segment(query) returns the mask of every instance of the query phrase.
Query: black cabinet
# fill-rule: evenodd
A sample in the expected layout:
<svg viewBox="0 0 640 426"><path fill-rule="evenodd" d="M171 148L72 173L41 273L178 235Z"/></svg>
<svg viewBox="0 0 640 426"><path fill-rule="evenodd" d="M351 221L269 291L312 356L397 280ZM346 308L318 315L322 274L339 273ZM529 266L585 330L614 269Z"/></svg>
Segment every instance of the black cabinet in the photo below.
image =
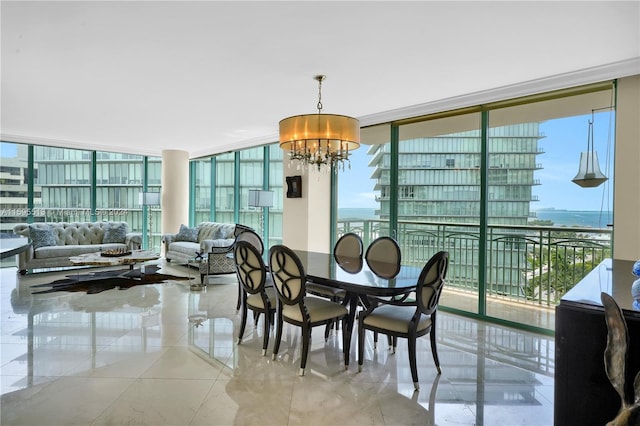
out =
<svg viewBox="0 0 640 426"><path fill-rule="evenodd" d="M559 425L603 425L614 418L620 408L620 398L610 383L606 375L604 365L604 351L606 346L607 332L603 308L600 301L600 292L611 294L622 309L627 323L630 339L626 375L627 398L630 403L633 396L633 380L640 368L640 312L632 309L631 286L636 277L631 274L633 262L620 260L605 260L562 298L561 302L556 309L555 348L556 346L554 413L554 424Z"/></svg>

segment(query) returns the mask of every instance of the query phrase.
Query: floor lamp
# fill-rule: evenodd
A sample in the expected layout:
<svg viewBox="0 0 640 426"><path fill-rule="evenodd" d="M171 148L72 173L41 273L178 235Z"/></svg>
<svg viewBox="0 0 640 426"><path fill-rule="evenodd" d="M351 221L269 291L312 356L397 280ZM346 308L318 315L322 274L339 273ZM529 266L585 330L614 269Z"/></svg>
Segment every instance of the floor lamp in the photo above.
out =
<svg viewBox="0 0 640 426"><path fill-rule="evenodd" d="M260 208L260 236L264 239L264 214L265 208L273 207L273 191L261 190L249 190L248 203L248 207L255 207Z"/></svg>
<svg viewBox="0 0 640 426"><path fill-rule="evenodd" d="M152 207L160 205L160 192L139 192L139 205L148 207L148 230L146 236L146 249L149 250L149 243L151 235L152 229Z"/></svg>

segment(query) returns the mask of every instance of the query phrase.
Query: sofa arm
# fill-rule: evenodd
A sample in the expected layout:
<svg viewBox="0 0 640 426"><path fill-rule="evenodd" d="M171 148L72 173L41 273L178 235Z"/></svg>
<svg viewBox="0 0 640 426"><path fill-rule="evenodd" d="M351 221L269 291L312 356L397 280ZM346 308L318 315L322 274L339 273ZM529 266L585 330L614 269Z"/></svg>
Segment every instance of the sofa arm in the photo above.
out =
<svg viewBox="0 0 640 426"><path fill-rule="evenodd" d="M133 250L138 250L141 248L142 242L142 233L135 232L131 232L126 234L125 243L128 249Z"/></svg>
<svg viewBox="0 0 640 426"><path fill-rule="evenodd" d="M209 240L205 239L200 242L201 251L208 253L214 252L219 253L224 253L229 252L232 250L235 239L223 239Z"/></svg>
<svg viewBox="0 0 640 426"><path fill-rule="evenodd" d="M175 242L175 239L177 235L177 233L170 233L166 234L162 234L162 243L164 244L165 252L164 250L165 256L167 252L168 254L169 249L169 245L173 242Z"/></svg>
<svg viewBox="0 0 640 426"><path fill-rule="evenodd" d="M27 264L33 260L35 255L35 250L31 244L28 249L17 254L16 259L18 266L18 270L23 276L27 270Z"/></svg>

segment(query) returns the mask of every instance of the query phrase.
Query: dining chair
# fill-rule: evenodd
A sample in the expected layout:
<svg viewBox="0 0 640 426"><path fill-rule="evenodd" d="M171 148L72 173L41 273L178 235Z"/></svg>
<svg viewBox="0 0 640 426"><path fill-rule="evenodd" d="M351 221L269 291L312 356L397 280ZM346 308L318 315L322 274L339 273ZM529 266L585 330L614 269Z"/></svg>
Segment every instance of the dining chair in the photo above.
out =
<svg viewBox="0 0 640 426"><path fill-rule="evenodd" d="M246 325L248 309L252 310L257 319L257 314L263 313L265 318L264 321L264 330L262 356L266 355L270 331L270 327L274 322L274 317L276 309L276 295L273 287L266 287L267 277L267 271L261 254L257 248L247 241L236 241L234 248L234 259L236 270L238 280L243 290L241 294L242 300L242 318L237 343L240 344L242 340Z"/></svg>
<svg viewBox="0 0 640 426"><path fill-rule="evenodd" d="M380 236L370 243L365 254L365 259L371 271L378 276L387 279L391 279L398 275L401 267L401 250L396 240L388 236ZM374 347L377 347L378 339L378 333L374 331ZM388 335L388 342L390 349L392 346L392 336ZM407 294L401 297L407 297Z"/></svg>
<svg viewBox="0 0 640 426"><path fill-rule="evenodd" d="M238 243L240 241L245 241L249 243L257 249L261 257L264 252L264 245L262 240L260 236L251 228L247 227L243 225L236 225L236 236L234 244ZM242 300L242 286L239 282L238 289L238 295L236 308L236 312L240 311ZM267 282L270 282L269 278ZM256 321L257 323L257 316Z"/></svg>
<svg viewBox="0 0 640 426"><path fill-rule="evenodd" d="M421 272L417 283L415 300L385 300L369 297L370 305L367 310L360 313L358 320L358 358L359 372L362 368L364 355L364 345L365 331L370 330L392 336L393 340L393 352L394 354L398 337L406 338L408 342L409 362L415 390L419 390L416 357L417 338L430 333L431 351L439 375L441 371L436 344L436 314L440 296L444 285L449 259L448 252L442 251L435 254L426 264Z"/></svg>
<svg viewBox="0 0 640 426"><path fill-rule="evenodd" d="M362 259L363 249L363 244L360 236L354 233L346 233L339 238L334 247L334 256L336 259L343 258L347 258ZM309 282L306 287L307 293L328 298L333 301L337 302L344 298L347 293L343 290L321 284Z"/></svg>
<svg viewBox="0 0 640 426"><path fill-rule="evenodd" d="M395 239L387 236L381 236L372 241L368 247L365 254L365 260L374 274L387 279L394 278L400 272L401 258L401 251L399 246Z"/></svg>
<svg viewBox="0 0 640 426"><path fill-rule="evenodd" d="M269 264L270 270L278 298L276 313L276 337L273 350L273 360L277 357L282 336L284 322L297 326L302 327L302 354L299 375L304 375L310 345L312 328L321 325L326 325L325 342L328 337L329 327L332 322L342 320L343 328L348 311L346 307L341 304L322 298L306 295L307 278L303 267L297 255L288 247L281 245L274 245L269 252ZM343 348L345 348L346 333L343 333Z"/></svg>

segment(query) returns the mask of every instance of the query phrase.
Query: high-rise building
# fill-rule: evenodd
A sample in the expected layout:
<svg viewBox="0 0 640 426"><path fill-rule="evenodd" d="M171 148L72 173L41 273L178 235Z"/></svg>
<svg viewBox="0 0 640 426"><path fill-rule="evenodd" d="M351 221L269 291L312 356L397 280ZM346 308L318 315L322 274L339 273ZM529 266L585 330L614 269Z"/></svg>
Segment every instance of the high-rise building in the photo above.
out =
<svg viewBox="0 0 640 426"><path fill-rule="evenodd" d="M481 173L482 167L480 130L475 130L439 136L402 140L399 145L397 198L399 233L398 238L403 248L403 259L409 262L413 259L422 263L426 254L445 249L454 255L455 261L449 274L459 284L469 287L477 286L477 268L479 264L479 222L481 214ZM489 225L526 225L531 215L531 203L537 200L531 189L539 183L533 173L542 167L535 160L541 152L537 143L542 137L538 123L522 123L514 125L491 128L488 135L487 186L487 216ZM496 261L491 265L490 276L501 277L498 292L515 295L522 292L523 279L521 271L526 260L526 251L507 250L504 238L508 238L514 244L524 236L524 231L512 228L499 229L501 242L488 245L488 256ZM368 154L372 156L368 166L376 168L372 177L377 180L375 188L380 194L380 207L377 213L382 220L389 219L391 187L390 172L390 144L371 145Z"/></svg>

